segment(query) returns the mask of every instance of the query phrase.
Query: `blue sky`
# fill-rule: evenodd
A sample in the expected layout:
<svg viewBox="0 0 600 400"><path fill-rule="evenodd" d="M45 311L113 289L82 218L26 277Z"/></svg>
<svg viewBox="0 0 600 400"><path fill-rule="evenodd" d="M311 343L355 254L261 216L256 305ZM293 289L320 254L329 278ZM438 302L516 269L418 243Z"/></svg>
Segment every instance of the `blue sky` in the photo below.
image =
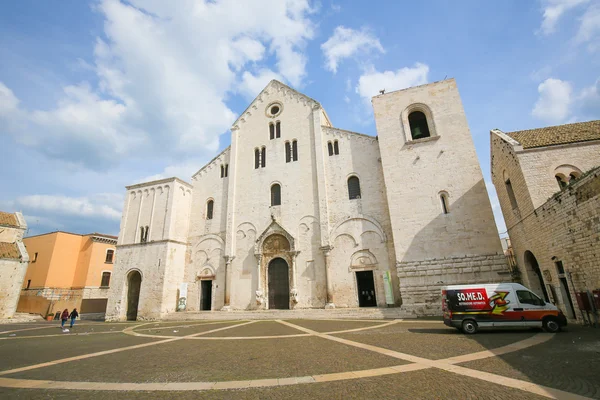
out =
<svg viewBox="0 0 600 400"><path fill-rule="evenodd" d="M229 144L229 126L270 79L277 78L321 102L336 127L376 135L370 100L380 89L395 90L452 77L456 78L500 231L505 229L490 179L489 156L489 130L495 128L510 131L600 118L600 0L520 0L496 2L470 1L377 2L377 6L364 2L290 0L236 1L210 1L114 0L45 2L24 0L0 3L0 147L4 167L1 174L0 210L24 212L32 235L57 230L118 234L125 185L162 177L176 176L186 179Z"/></svg>

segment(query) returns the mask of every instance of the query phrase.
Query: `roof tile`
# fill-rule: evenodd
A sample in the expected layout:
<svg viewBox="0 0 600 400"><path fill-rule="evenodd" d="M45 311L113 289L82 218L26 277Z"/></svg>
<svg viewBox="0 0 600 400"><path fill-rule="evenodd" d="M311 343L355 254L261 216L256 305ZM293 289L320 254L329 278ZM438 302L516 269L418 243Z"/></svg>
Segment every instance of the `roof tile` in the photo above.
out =
<svg viewBox="0 0 600 400"><path fill-rule="evenodd" d="M520 143L524 149L565 144L589 141L594 140L600 140L600 120L599 120L555 126L505 133Z"/></svg>
<svg viewBox="0 0 600 400"><path fill-rule="evenodd" d="M15 214L3 212L0 211L0 225L3 226L7 226L18 227L20 226L16 217Z"/></svg>

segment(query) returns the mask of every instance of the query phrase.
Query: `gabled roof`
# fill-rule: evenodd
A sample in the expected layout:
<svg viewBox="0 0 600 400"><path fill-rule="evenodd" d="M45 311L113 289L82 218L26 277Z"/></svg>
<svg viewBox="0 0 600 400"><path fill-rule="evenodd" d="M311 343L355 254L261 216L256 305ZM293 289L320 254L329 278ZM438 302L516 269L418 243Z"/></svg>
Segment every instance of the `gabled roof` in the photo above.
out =
<svg viewBox="0 0 600 400"><path fill-rule="evenodd" d="M600 140L600 120L599 120L540 128L505 133L510 137L520 143L524 149L565 144L584 142L594 140Z"/></svg>
<svg viewBox="0 0 600 400"><path fill-rule="evenodd" d="M278 90L279 91L283 90L287 92L287 93L291 93L306 101L315 105L321 106L319 102L303 94L277 80L273 79L269 83L255 98L244 111L240 115L232 125L232 129L236 128L240 121L244 121L247 115L250 115L250 111L253 106L262 99L263 93L267 92L272 89Z"/></svg>
<svg viewBox="0 0 600 400"><path fill-rule="evenodd" d="M20 227L19 223L15 214L0 211L0 226L19 227Z"/></svg>

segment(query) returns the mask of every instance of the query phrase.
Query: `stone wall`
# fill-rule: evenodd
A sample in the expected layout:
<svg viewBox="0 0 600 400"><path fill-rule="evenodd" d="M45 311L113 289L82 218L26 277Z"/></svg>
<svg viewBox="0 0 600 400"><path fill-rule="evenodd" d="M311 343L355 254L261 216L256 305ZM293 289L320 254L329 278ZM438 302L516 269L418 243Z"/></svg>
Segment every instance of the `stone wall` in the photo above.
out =
<svg viewBox="0 0 600 400"><path fill-rule="evenodd" d="M20 212L14 214L17 226L0 226L1 245L0 260L0 319L12 318L17 308L21 289L29 261L29 255L22 241L27 225L23 216Z"/></svg>
<svg viewBox="0 0 600 400"><path fill-rule="evenodd" d="M576 312L581 319L575 297L575 292L600 289L600 215L600 168L596 168L592 172L563 189L508 231L526 284L534 287L538 276L533 274L523 254L529 250L538 262L546 288L552 287L557 305L568 315L570 314L567 292L569 292ZM564 280L560 280L556 261L562 261L565 271Z"/></svg>
<svg viewBox="0 0 600 400"><path fill-rule="evenodd" d="M454 257L407 262L402 262L397 264L400 287L403 297L403 309L418 315L441 315L441 287L447 285L510 282L511 278L506 266L506 259L504 255L493 254L489 255Z"/></svg>

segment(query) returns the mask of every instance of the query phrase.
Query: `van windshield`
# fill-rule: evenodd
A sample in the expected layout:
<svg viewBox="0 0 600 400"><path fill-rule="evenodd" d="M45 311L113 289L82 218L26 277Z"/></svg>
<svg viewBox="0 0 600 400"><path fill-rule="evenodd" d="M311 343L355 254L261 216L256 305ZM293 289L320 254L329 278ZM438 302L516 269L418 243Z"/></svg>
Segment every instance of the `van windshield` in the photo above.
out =
<svg viewBox="0 0 600 400"><path fill-rule="evenodd" d="M524 290L517 290L517 296L520 303L524 304L528 304L541 306L545 305L545 302L532 292Z"/></svg>

